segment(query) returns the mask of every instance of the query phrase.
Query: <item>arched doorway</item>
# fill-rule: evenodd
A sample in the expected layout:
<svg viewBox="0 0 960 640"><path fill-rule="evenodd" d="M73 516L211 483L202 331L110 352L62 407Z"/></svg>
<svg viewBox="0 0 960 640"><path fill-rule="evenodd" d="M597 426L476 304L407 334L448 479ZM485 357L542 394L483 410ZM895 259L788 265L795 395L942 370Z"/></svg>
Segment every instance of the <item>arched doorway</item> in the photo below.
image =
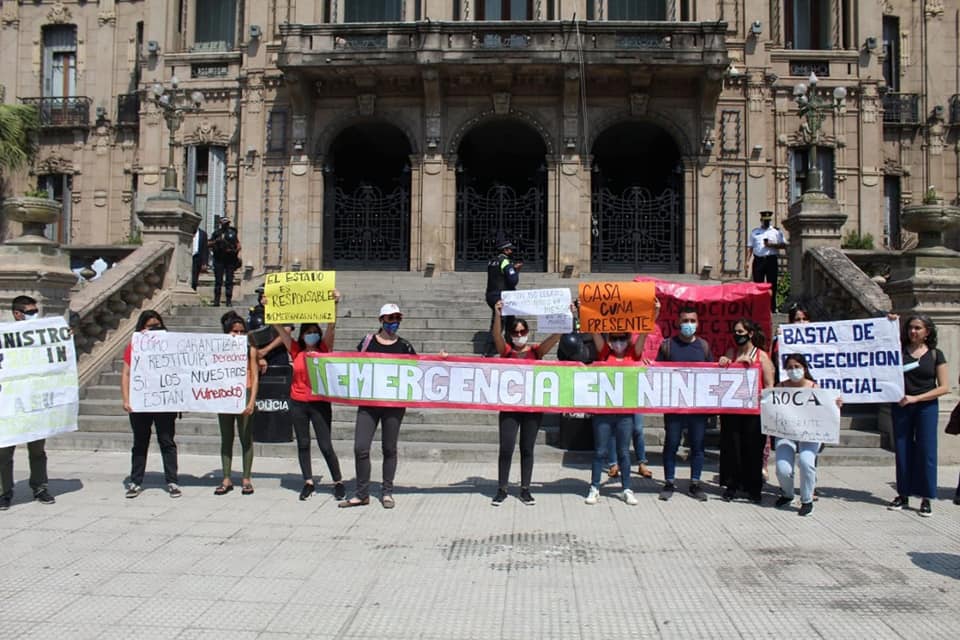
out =
<svg viewBox="0 0 960 640"><path fill-rule="evenodd" d="M672 272L682 272L683 206L682 189L683 175L680 151L673 139L665 130L648 123L622 123L611 127L598 136L593 146L592 183L592 223L591 270L595 272Z"/></svg>
<svg viewBox="0 0 960 640"><path fill-rule="evenodd" d="M485 269L488 261L495 253L496 238L501 234L516 246L515 255L524 260L524 270L543 272L546 268L547 211L546 188L546 146L542 138L534 129L519 121L504 119L481 124L466 134L458 147L457 180L455 269L459 271L476 271Z"/></svg>
<svg viewBox="0 0 960 640"><path fill-rule="evenodd" d="M380 121L349 126L339 133L332 143L325 168L324 243L324 266L329 269L356 270L405 270L409 268L410 244L410 143L404 133L392 125Z"/></svg>

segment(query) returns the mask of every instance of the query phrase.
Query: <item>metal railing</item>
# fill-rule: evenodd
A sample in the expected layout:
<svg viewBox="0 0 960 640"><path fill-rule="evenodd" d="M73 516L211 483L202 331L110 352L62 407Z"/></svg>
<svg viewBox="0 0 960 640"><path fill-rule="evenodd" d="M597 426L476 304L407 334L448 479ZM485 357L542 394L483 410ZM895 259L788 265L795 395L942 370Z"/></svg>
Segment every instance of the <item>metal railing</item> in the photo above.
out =
<svg viewBox="0 0 960 640"><path fill-rule="evenodd" d="M89 127L91 98L86 97L32 97L19 99L22 104L35 106L39 114L41 128L78 127Z"/></svg>
<svg viewBox="0 0 960 640"><path fill-rule="evenodd" d="M884 120L884 124L916 125L920 124L919 99L919 94L911 93L897 93L891 92L883 95Z"/></svg>

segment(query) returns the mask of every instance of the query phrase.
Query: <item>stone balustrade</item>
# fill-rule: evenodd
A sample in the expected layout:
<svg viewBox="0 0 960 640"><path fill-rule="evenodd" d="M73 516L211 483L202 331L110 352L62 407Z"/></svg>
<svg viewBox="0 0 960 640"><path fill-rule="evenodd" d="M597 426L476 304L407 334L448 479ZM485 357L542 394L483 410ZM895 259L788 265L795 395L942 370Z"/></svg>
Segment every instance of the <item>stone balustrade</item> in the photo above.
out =
<svg viewBox="0 0 960 640"><path fill-rule="evenodd" d="M809 307L814 317L820 319L852 319L882 316L892 311L892 302L880 285L869 276L838 247L820 246L808 249L803 256L803 300Z"/></svg>
<svg viewBox="0 0 960 640"><path fill-rule="evenodd" d="M77 348L80 385L84 386L109 362L129 339L140 311L152 309L162 313L168 309L172 300L168 281L175 277L171 269L175 246L167 242L153 241L139 247L96 280L86 284L71 297L70 309L74 316L75 343Z"/></svg>

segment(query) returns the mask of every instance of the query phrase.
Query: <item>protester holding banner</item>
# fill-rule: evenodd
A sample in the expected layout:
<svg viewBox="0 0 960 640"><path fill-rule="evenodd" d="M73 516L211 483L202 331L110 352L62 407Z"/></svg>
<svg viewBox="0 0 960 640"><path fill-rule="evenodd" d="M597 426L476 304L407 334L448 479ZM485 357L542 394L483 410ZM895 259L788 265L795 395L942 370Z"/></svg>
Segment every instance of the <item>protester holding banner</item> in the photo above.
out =
<svg viewBox="0 0 960 640"><path fill-rule="evenodd" d="M937 330L932 320L926 315L912 315L907 320L902 333L904 397L892 407L896 466L897 497L887 507L892 510L907 509L910 496L921 496L920 516L931 516L930 500L937 495L937 452L938 398L950 391L948 370L945 357L937 347Z"/></svg>
<svg viewBox="0 0 960 640"><path fill-rule="evenodd" d="M259 387L259 370L257 348L248 345L246 392L247 404L241 414L231 414L218 413L218 419L221 437L221 456L223 472L223 481L214 491L214 495L224 495L233 490L232 473L232 466L234 442L234 429L236 424L236 433L240 441L243 459L242 486L241 494L250 495L254 493L251 474L253 457L253 434L251 417L256 407L256 398ZM247 335L247 324L239 315L231 311L221 317L224 333L243 336Z"/></svg>
<svg viewBox="0 0 960 640"><path fill-rule="evenodd" d="M369 505L369 487L371 471L370 450L378 424L382 427L381 440L383 459L382 506L387 509L394 508L393 488L398 458L397 451L400 427L405 413L405 407L383 407L364 405L358 407L355 429L355 444L354 448L357 483L356 493L351 499L341 502L341 508ZM357 345L358 352L382 353L398 355L416 355L416 351L409 342L397 335L403 316L397 304L389 303L382 306L379 313L380 329L375 333L369 334Z"/></svg>
<svg viewBox="0 0 960 640"><path fill-rule="evenodd" d="M704 501L708 499L700 484L705 454L704 443L708 415L695 413L665 413L664 418L666 435L663 453L664 461L665 483L659 496L660 500L667 501L672 497L675 490L676 458L683 431L687 430L690 450L691 480L688 493L697 500ZM693 306L684 306L679 311L678 320L679 334L663 341L657 353L657 361L666 362L713 362L713 356L710 346L703 338L697 337L698 313Z"/></svg>
<svg viewBox="0 0 960 640"><path fill-rule="evenodd" d="M536 502L530 492L530 487L534 462L534 450L543 415L541 412L513 412L501 411L498 416L499 428L498 490L492 501L493 506L500 506L507 497L511 464L519 430L521 466L520 501L531 507ZM507 342L502 329L502 315L503 301L497 301L494 310L494 320L491 336L500 357L527 360L540 360L559 342L560 334L552 334L539 344L529 342L529 326L524 319L515 317L507 328Z"/></svg>
<svg viewBox="0 0 960 640"><path fill-rule="evenodd" d="M39 439L27 443L30 472L29 485L33 492L35 500L43 504L55 504L55 499L48 491L47 456L45 452L45 439ZM14 479L13 473L15 445L0 448L0 510L8 510L13 499ZM14 320L18 322L37 318L39 312L37 302L33 297L22 295L14 298L12 302L12 311Z"/></svg>
<svg viewBox="0 0 960 640"><path fill-rule="evenodd" d="M721 497L728 502L736 497L738 490L744 491L752 502L759 504L762 498L763 478L762 473L763 455L767 438L761 431L760 416L743 414L721 414L720 465L721 484L726 487ZM723 367L734 365L752 366L759 364L762 372L761 389L774 385L774 366L768 355L762 348L765 344L765 339L758 325L748 318L742 318L734 324L733 336L736 347L719 358L718 364Z"/></svg>
<svg viewBox="0 0 960 640"><path fill-rule="evenodd" d="M307 358L332 351L335 338L335 315L334 321L327 323L326 332L322 331L319 324L309 322L301 324L297 340L293 341L289 334L282 326L278 331L293 360L293 373L290 392L289 409L298 446L298 459L304 483L298 499L302 501L311 497L315 490L312 461L310 429L311 423L320 450L325 460L333 482L333 492L336 499L341 500L346 496L339 460L332 443L332 408L330 402L318 399L313 393L307 366ZM333 299L337 305L341 298L339 290L333 289Z"/></svg>
<svg viewBox="0 0 960 640"><path fill-rule="evenodd" d="M585 500L586 504L597 504L599 497L599 489L602 470L610 454L612 439L615 447L622 487L621 497L629 505L637 505L637 500L631 488L631 480L629 446L636 429L636 416L632 413L615 414L599 413L591 416L593 431L595 452L591 470L591 485ZM594 345L598 352L598 362L642 362L646 334L639 334L631 345L631 334L617 331L602 335L597 333L593 334ZM654 324L659 313L660 305L659 300L654 299ZM640 426L642 439L642 420ZM638 448L638 456L642 455ZM610 477L616 477L612 472Z"/></svg>
<svg viewBox="0 0 960 640"><path fill-rule="evenodd" d="M801 324L808 323L812 321L810 313L807 308L799 303L795 302L788 307L788 324ZM775 335L771 341L771 348L770 355L771 359L774 363L774 376L775 382L780 383L780 361L779 336ZM764 449L762 468L763 481L767 481L767 470L771 448L771 438L767 437ZM819 450L823 449L822 443Z"/></svg>
<svg viewBox="0 0 960 640"><path fill-rule="evenodd" d="M121 378L121 388L123 408L128 413L133 435L133 445L131 451L131 466L130 481L126 493L127 498L136 498L141 494L151 435L151 426L155 426L157 438L163 462L165 480L170 498L179 498L182 494L178 484L178 471L177 448L175 441L175 424L177 412L133 412L130 398L132 351L132 342L126 346L123 356L124 363ZM140 314L135 327L136 332L159 331L167 331L160 313L153 310L146 310Z"/></svg>
<svg viewBox="0 0 960 640"><path fill-rule="evenodd" d="M785 438L776 438L776 471L782 495L775 502L776 507L781 508L792 503L795 494L794 479L794 459L799 470L801 506L797 514L804 517L812 512L816 486L817 456L821 448L822 443L798 441ZM791 354L786 356L784 368L788 378L778 383L777 387L794 388L814 388L818 386L811 373L805 357L800 354Z"/></svg>

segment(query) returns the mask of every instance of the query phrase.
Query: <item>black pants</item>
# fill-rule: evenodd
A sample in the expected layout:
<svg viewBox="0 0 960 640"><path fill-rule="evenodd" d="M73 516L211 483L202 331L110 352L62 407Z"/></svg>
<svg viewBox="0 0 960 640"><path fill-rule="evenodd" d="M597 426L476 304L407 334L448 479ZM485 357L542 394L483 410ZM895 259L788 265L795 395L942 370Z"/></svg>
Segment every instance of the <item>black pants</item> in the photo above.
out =
<svg viewBox="0 0 960 640"><path fill-rule="evenodd" d="M29 485L35 495L47 488L48 481L47 472L47 457L45 451L45 440L41 439L27 443L29 466L30 470ZM0 447L0 495L9 498L13 497L14 478L13 474L14 466L14 454L16 446Z"/></svg>
<svg viewBox="0 0 960 640"><path fill-rule="evenodd" d="M176 413L162 412L164 413L130 413L129 418L133 433L133 444L131 454L131 482L135 485L142 485L146 467L147 455L150 443L151 433L151 425L155 425L157 438L161 452L166 484L178 483L177 445L174 440Z"/></svg>
<svg viewBox="0 0 960 640"><path fill-rule="evenodd" d="M730 490L743 490L753 499L759 499L762 493L763 479L762 475L763 459L766 437L761 431L760 417L755 415L723 414L721 418L720 451L720 484L726 486Z"/></svg>
<svg viewBox="0 0 960 640"><path fill-rule="evenodd" d="M313 479L311 451L310 424L312 423L317 442L334 482L341 482L342 476L339 461L332 444L332 409L329 402L316 401L312 402L303 402L291 399L288 406L297 441L299 463L304 481Z"/></svg>
<svg viewBox="0 0 960 640"><path fill-rule="evenodd" d="M196 254L192 256L191 285L191 286L194 291L198 288L199 275L203 265L200 254Z"/></svg>
<svg viewBox="0 0 960 640"><path fill-rule="evenodd" d="M232 304L233 283L233 275L236 268L236 263L232 261L223 261L214 259L214 275L215 279L214 288L214 304L220 304L221 288L225 288L225 301L228 306Z"/></svg>
<svg viewBox="0 0 960 640"><path fill-rule="evenodd" d="M534 462L534 449L542 418L542 413L518 412L499 412L499 446L498 469L498 486L505 490L509 483L509 477L513 453L519 430L520 436L521 478L520 488L529 488L531 481Z"/></svg>
<svg viewBox="0 0 960 640"><path fill-rule="evenodd" d="M370 453L373 439L378 423L382 426L381 440L383 460L383 473L382 490L384 495L392 495L398 459L398 443L400 427L406 408L360 406L357 413L355 429L355 459L357 484L356 497L362 499L369 497L369 488L371 472Z"/></svg>
<svg viewBox="0 0 960 640"><path fill-rule="evenodd" d="M776 313L776 302L778 271L779 269L778 260L778 256L776 254L767 256L754 256L752 266L752 280L756 283L769 282L771 285L771 311Z"/></svg>

